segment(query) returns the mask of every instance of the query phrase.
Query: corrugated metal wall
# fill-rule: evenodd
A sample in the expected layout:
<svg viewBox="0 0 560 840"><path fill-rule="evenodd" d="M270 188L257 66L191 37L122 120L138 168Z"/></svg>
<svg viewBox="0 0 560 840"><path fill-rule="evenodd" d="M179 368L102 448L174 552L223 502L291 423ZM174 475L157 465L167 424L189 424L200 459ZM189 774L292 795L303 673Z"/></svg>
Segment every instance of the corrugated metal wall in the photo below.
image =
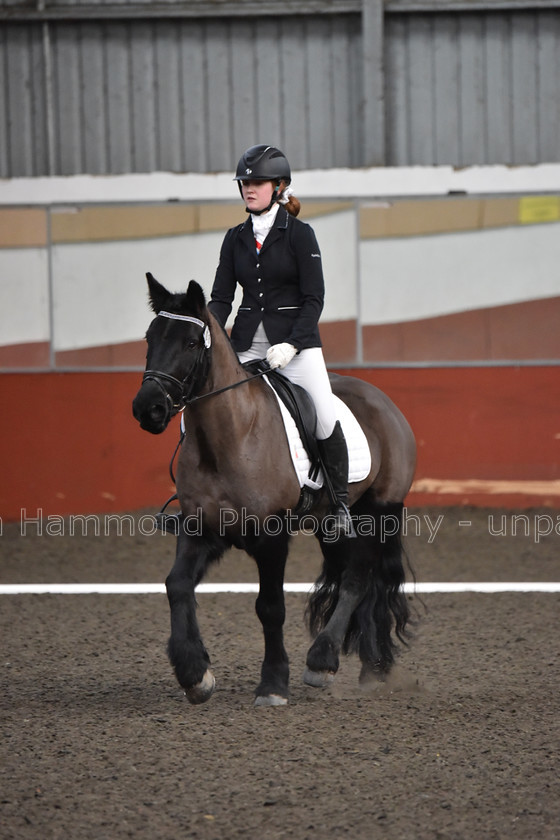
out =
<svg viewBox="0 0 560 840"><path fill-rule="evenodd" d="M293 167L359 165L359 108L359 20L357 16L312 19L210 20L110 21L49 24L51 65L52 137L48 138L46 118L46 75L42 52L42 26L47 24L5 24L2 29L3 67L8 69L2 81L2 175L46 175L49 138L53 146L54 174L143 172L157 170L208 172L228 170L242 149L262 138L290 147Z"/></svg>
<svg viewBox="0 0 560 840"><path fill-rule="evenodd" d="M560 10L540 10L535 11L389 15L386 22L386 77L387 165L421 164L425 165L452 164L458 166L477 164L529 164L560 161Z"/></svg>
<svg viewBox="0 0 560 840"><path fill-rule="evenodd" d="M363 63L362 16L359 12L245 17L98 19L0 22L0 177L141 172L157 170L205 172L232 169L241 149L255 142L274 142L285 148L295 169L340 166L442 164L527 164L560 161L560 10L541 9L511 12L384 12L383 62ZM373 157L366 133L368 100L378 88L386 93L376 117L386 144L378 143Z"/></svg>

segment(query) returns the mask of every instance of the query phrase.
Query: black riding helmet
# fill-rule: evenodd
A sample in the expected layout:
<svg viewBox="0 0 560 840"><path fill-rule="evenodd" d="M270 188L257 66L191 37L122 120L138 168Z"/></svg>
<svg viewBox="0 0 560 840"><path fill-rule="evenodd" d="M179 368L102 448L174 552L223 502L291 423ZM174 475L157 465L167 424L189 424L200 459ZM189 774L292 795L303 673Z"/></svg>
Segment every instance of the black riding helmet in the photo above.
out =
<svg viewBox="0 0 560 840"><path fill-rule="evenodd" d="M281 181L285 181L286 185L291 184L291 172L289 163L283 152L276 147L259 144L251 147L245 151L238 163L234 180L238 182L239 191L242 196L241 182L245 180L266 181L277 182L270 205L260 213L267 212L278 198L278 188Z"/></svg>

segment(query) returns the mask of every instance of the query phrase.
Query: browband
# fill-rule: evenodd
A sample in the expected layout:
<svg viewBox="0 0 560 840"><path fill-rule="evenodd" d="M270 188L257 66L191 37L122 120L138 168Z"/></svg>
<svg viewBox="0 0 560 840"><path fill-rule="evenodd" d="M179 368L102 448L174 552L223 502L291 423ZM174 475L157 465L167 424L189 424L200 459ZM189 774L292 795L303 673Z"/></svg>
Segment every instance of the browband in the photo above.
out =
<svg viewBox="0 0 560 840"><path fill-rule="evenodd" d="M201 320L192 316L176 314L165 311L160 311L157 315L161 316L176 320L188 321L196 324L202 328L203 328L207 325Z"/></svg>
<svg viewBox="0 0 560 840"><path fill-rule="evenodd" d="M162 316L170 319L184 321L193 323L199 326L204 330L203 334L205 347L209 348L211 344L211 337L208 325L201 320L195 317L186 315L182 315L165 311L158 312L158 316Z"/></svg>

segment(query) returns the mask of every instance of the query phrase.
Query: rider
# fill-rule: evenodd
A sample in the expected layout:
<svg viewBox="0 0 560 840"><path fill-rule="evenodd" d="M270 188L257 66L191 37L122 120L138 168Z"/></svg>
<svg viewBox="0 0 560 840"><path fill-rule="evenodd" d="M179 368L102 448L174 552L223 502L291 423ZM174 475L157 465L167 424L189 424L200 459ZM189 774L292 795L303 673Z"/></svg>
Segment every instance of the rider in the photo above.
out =
<svg viewBox="0 0 560 840"><path fill-rule="evenodd" d="M266 357L271 367L279 370L290 380L306 389L314 400L317 416L316 436L337 500L332 512L333 536L354 535L348 507L348 451L340 423L336 418L335 403L322 351L318 323L324 300L324 283L320 251L313 229L296 218L301 206L290 188L291 176L290 166L284 154L276 146L256 145L245 151L238 163L235 177L249 217L244 223L228 230L223 241L209 307L223 326L231 311L237 283L243 288L243 296L231 332L232 344L242 362Z"/></svg>

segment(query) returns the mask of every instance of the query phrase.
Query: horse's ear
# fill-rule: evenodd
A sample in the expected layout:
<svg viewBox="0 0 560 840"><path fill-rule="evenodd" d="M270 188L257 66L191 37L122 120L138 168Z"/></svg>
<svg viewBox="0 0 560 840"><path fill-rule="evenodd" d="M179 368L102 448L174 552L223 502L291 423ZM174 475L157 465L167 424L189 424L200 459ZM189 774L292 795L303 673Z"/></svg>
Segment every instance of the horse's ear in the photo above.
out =
<svg viewBox="0 0 560 840"><path fill-rule="evenodd" d="M146 275L148 284L150 301L153 311L157 314L165 308L166 301L169 299L170 295L169 291L161 284L156 280L149 271Z"/></svg>
<svg viewBox="0 0 560 840"><path fill-rule="evenodd" d="M196 281L191 280L188 287L186 295L186 307L188 311L200 316L202 316L206 306L205 296L202 288Z"/></svg>

